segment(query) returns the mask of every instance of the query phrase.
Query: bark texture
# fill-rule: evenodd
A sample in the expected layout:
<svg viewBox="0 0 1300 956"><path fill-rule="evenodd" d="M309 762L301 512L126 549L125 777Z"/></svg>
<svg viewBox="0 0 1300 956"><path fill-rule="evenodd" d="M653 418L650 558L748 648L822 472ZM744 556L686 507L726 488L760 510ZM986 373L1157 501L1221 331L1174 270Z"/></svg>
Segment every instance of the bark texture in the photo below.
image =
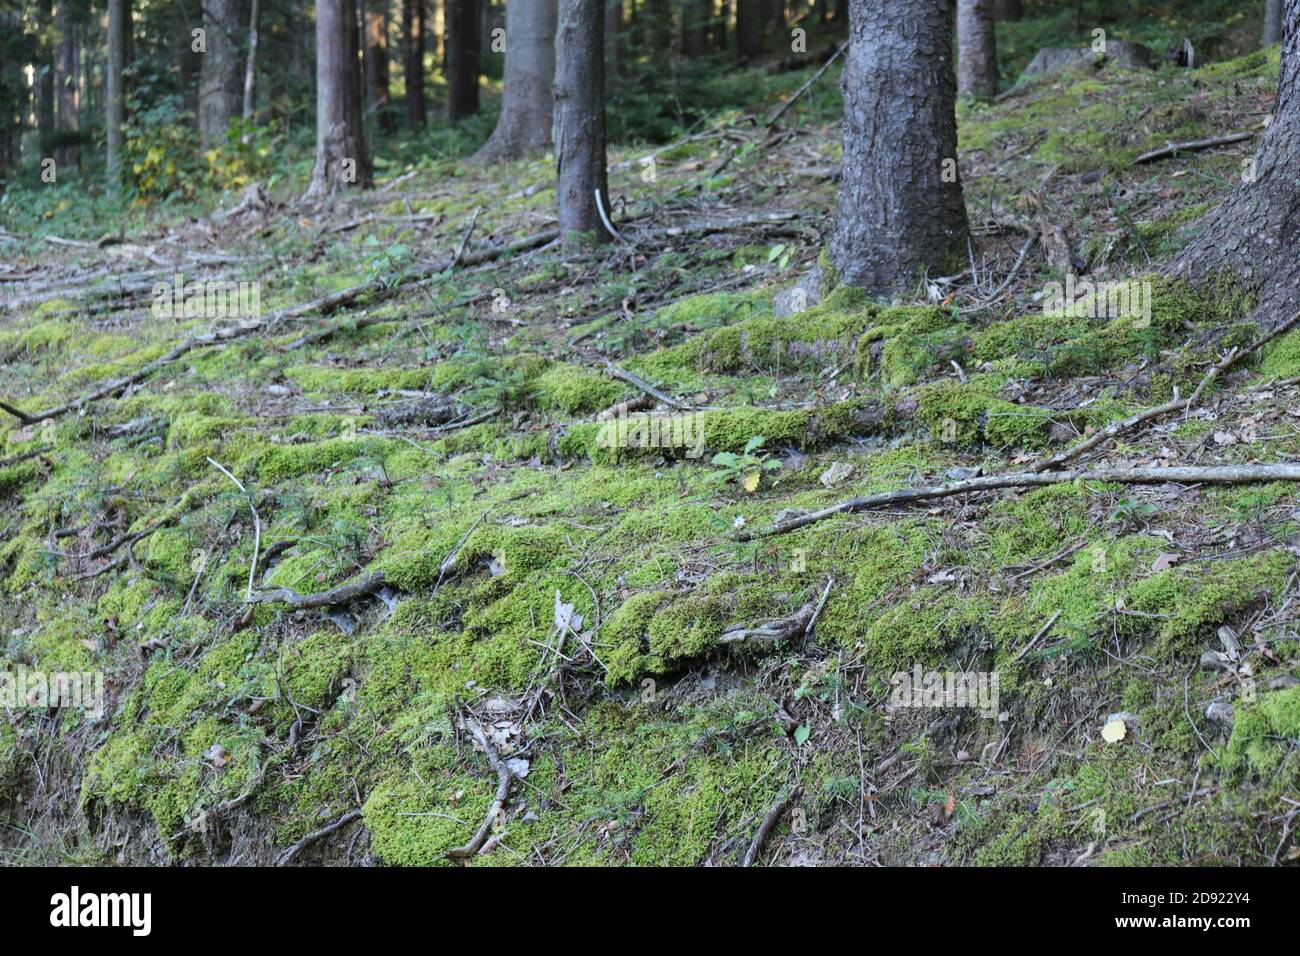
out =
<svg viewBox="0 0 1300 956"><path fill-rule="evenodd" d="M364 18L364 46L365 102L366 112L376 112L380 127L386 130L392 128L392 117L390 111L388 50L387 43L387 4L382 0L365 0Z"/></svg>
<svg viewBox="0 0 1300 956"><path fill-rule="evenodd" d="M423 0L403 0L402 8L403 14L405 103L407 126L413 130L424 126L427 120L427 114L424 90L425 21Z"/></svg>
<svg viewBox="0 0 1300 956"><path fill-rule="evenodd" d="M1287 319L1300 305L1300 271L1296 269L1300 246L1300 182L1295 174L1300 165L1300 0L1286 0L1282 60L1277 103L1252 167L1243 167L1243 181L1237 184L1224 202L1204 218L1196 235L1171 266L1170 273L1196 283L1206 282L1224 269L1258 296L1257 318L1266 328Z"/></svg>
<svg viewBox="0 0 1300 956"><path fill-rule="evenodd" d="M344 186L371 186L372 176L361 121L357 13L355 0L318 0L316 28L317 65L317 135L315 165L307 195L313 197L332 193Z"/></svg>
<svg viewBox="0 0 1300 956"><path fill-rule="evenodd" d="M240 114L242 103L241 76L240 9L239 0L203 0L203 25L206 35L206 49L201 58L199 109L199 129L201 144L206 148L223 142L232 119Z"/></svg>
<svg viewBox="0 0 1300 956"><path fill-rule="evenodd" d="M555 117L554 138L557 169L557 190L559 229L564 243L571 246L579 242L579 234L586 234L598 242L606 242L611 238L602 223L596 204L596 190L608 210L608 195L604 93L603 16L592 16L591 0L560 0L556 55L558 62L555 80Z"/></svg>
<svg viewBox="0 0 1300 956"><path fill-rule="evenodd" d="M993 13L993 0L957 0L958 72L958 94L981 100L991 100L996 93L998 72Z"/></svg>
<svg viewBox="0 0 1300 956"><path fill-rule="evenodd" d="M447 116L453 122L479 112L479 75L481 39L480 35L481 21L478 0L444 0L446 28L444 46L445 73L448 87Z"/></svg>
<svg viewBox="0 0 1300 956"><path fill-rule="evenodd" d="M131 29L131 12L129 0L108 0L108 57L105 74L106 144L107 170L111 181L118 183L122 182L124 162L123 149L124 143L123 128L125 120L125 82L124 71L126 67Z"/></svg>
<svg viewBox="0 0 1300 956"><path fill-rule="evenodd" d="M557 0L508 0L506 11L506 50L503 103L500 117L492 135L478 154L481 159L493 161L518 158L532 151L549 148L552 142L553 128L556 29L558 14Z"/></svg>
<svg viewBox="0 0 1300 956"><path fill-rule="evenodd" d="M763 27L763 0L734 0L736 13L735 18L736 45L737 58L741 60L751 59L761 55Z"/></svg>
<svg viewBox="0 0 1300 956"><path fill-rule="evenodd" d="M80 57L79 27L67 2L59 4L56 21L60 39L56 52L56 100L58 143L54 154L58 168L79 167L80 159L78 139L80 127L79 113Z"/></svg>
<svg viewBox="0 0 1300 956"><path fill-rule="evenodd" d="M844 98L843 165L836 232L831 244L832 259L842 281L877 295L912 289L924 272L947 273L966 258L969 232L960 176L956 168L955 84L952 67L952 9L948 0L852 0L849 6L850 43L842 80Z"/></svg>

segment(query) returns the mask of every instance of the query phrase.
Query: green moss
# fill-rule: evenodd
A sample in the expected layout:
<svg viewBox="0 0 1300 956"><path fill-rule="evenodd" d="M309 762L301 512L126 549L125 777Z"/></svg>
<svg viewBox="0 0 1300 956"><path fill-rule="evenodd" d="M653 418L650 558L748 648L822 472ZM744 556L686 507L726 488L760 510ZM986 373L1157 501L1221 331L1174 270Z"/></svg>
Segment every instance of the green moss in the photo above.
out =
<svg viewBox="0 0 1300 956"><path fill-rule="evenodd" d="M1272 379L1287 379L1300 375L1300 331L1293 331L1284 335L1269 345L1265 347L1263 359L1260 364L1260 374Z"/></svg>
<svg viewBox="0 0 1300 956"><path fill-rule="evenodd" d="M1230 773L1238 774L1247 768L1264 775L1274 775L1288 762L1287 782L1291 788L1300 783L1300 762L1294 758L1294 742L1300 738L1300 686L1262 694L1255 702L1237 705L1232 733L1222 757L1222 766Z"/></svg>
<svg viewBox="0 0 1300 956"><path fill-rule="evenodd" d="M628 386L585 369L563 364L555 364L537 378L534 383L538 398L538 404L543 410L556 411L569 415L589 414L607 408L628 394Z"/></svg>

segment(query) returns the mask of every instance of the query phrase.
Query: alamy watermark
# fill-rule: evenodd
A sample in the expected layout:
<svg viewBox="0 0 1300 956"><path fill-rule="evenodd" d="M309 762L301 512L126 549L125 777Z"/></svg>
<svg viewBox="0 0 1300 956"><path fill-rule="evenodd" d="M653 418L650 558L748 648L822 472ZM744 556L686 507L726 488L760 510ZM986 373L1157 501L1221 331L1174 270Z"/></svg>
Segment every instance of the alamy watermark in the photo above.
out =
<svg viewBox="0 0 1300 956"><path fill-rule="evenodd" d="M604 421L597 437L597 448L630 448L685 449L685 457L694 459L703 456L705 445L703 414L695 412L667 415L635 414L628 415L626 408L620 408L617 416Z"/></svg>
<svg viewBox="0 0 1300 956"><path fill-rule="evenodd" d="M260 282L205 280L194 280L187 282L181 273L171 276L172 282L156 282L152 288L153 303L150 310L156 319L257 319L261 317Z"/></svg>
<svg viewBox="0 0 1300 956"><path fill-rule="evenodd" d="M1135 327L1140 329L1150 326L1152 314L1152 283L1148 280L1106 281L1095 283L1088 280L1077 280L1073 274L1068 274L1064 284L1055 281L1047 283L1044 289L1043 308L1044 314L1080 318L1133 319Z"/></svg>
<svg viewBox="0 0 1300 956"><path fill-rule="evenodd" d="M958 707L978 709L981 717L996 718L999 713L999 675L995 672L925 671L918 662L910 671L895 672L891 678L890 708L915 707Z"/></svg>
<svg viewBox="0 0 1300 956"><path fill-rule="evenodd" d="M87 717L97 720L103 716L105 701L103 672L47 672L19 667L16 672L0 671L0 708L19 709L75 708L83 710Z"/></svg>

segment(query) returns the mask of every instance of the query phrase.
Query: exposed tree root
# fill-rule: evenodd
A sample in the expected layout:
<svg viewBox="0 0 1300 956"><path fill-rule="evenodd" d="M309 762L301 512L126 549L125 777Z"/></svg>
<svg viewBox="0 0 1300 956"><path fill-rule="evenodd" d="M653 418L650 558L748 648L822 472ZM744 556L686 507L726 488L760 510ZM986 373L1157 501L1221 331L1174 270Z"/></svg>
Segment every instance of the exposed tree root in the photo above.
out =
<svg viewBox="0 0 1300 956"><path fill-rule="evenodd" d="M361 809L355 809L344 814L337 820L326 826L307 834L280 854L275 861L276 866L285 866L294 859L301 850L320 839L333 833L355 821L363 817Z"/></svg>
<svg viewBox="0 0 1300 956"><path fill-rule="evenodd" d="M286 587L253 593L248 599L249 603L264 603L277 602L284 603L295 609L310 609L345 604L362 597L375 593L387 584L383 571L377 571L355 579L323 592L304 595Z"/></svg>
<svg viewBox="0 0 1300 956"><path fill-rule="evenodd" d="M790 806L798 797L800 793L799 787L795 789L776 803L766 815L751 842L742 860L741 867L750 867L756 862L771 832Z"/></svg>

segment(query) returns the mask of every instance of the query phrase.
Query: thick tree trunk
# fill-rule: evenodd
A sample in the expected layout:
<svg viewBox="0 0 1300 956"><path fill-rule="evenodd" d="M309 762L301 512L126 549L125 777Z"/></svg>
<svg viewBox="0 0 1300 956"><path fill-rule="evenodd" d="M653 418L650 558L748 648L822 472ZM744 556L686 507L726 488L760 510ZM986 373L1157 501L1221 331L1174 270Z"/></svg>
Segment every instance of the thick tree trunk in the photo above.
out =
<svg viewBox="0 0 1300 956"><path fill-rule="evenodd" d="M603 226L596 199L597 191L604 208L608 211L603 45L603 17L591 16L590 0L561 0L556 53L558 63L555 79L555 144L559 230L565 244L571 246L579 243L582 233L598 242L607 242L611 237Z"/></svg>
<svg viewBox="0 0 1300 956"><path fill-rule="evenodd" d="M996 21L1010 22L1020 20L1023 16L1023 0L994 0L994 17Z"/></svg>
<svg viewBox="0 0 1300 956"><path fill-rule="evenodd" d="M106 137L106 155L108 176L111 182L119 184L124 180L124 145L123 128L125 121L125 80L124 73L127 63L131 23L131 12L129 0L108 0L108 58L105 75Z"/></svg>
<svg viewBox="0 0 1300 956"><path fill-rule="evenodd" d="M768 18L770 27L774 36L780 42L787 29L786 7L785 0L768 0Z"/></svg>
<svg viewBox="0 0 1300 956"><path fill-rule="evenodd" d="M549 148L552 142L554 95L557 0L508 0L506 11L506 53L503 100L500 117L492 135L478 154L480 159L495 161L518 158L531 151Z"/></svg>
<svg viewBox="0 0 1300 956"><path fill-rule="evenodd" d="M80 58L79 27L67 2L59 4L57 15L57 24L60 40L56 53L56 93L57 127L60 143L54 152L58 168L80 167L79 145L73 140L79 135L80 123Z"/></svg>
<svg viewBox="0 0 1300 956"><path fill-rule="evenodd" d="M1283 38L1283 0L1266 0L1265 6L1262 39L1262 45L1267 47L1281 42Z"/></svg>
<svg viewBox="0 0 1300 956"><path fill-rule="evenodd" d="M256 66L258 46L260 4L259 0L251 0L249 19L249 40L245 66L242 108L242 118L246 124L251 124L254 115Z"/></svg>
<svg viewBox="0 0 1300 956"><path fill-rule="evenodd" d="M414 130L424 126L427 120L424 86L425 26L424 0L403 0L404 72L406 116L408 129Z"/></svg>
<svg viewBox="0 0 1300 956"><path fill-rule="evenodd" d="M736 22L737 58L741 60L753 59L761 54L762 42L763 0L735 0Z"/></svg>
<svg viewBox="0 0 1300 956"><path fill-rule="evenodd" d="M388 50L387 43L387 0L365 0L364 17L365 36L364 43L365 100L366 112L376 112L380 129L392 129L392 117L390 111Z"/></svg>
<svg viewBox="0 0 1300 956"><path fill-rule="evenodd" d="M1204 218L1193 241L1179 254L1169 271L1194 283L1208 282L1224 268L1247 289L1258 294L1257 319L1267 326L1286 320L1300 305L1300 274L1297 270L1297 251L1300 247L1300 183L1295 174L1300 165L1300 0L1286 0L1284 14L1284 36L1278 96L1272 119L1265 132L1256 158L1243 168L1242 180L1223 203Z"/></svg>
<svg viewBox="0 0 1300 956"><path fill-rule="evenodd" d="M996 93L998 72L993 13L993 0L957 0L958 74L958 94L981 100L991 100Z"/></svg>
<svg viewBox="0 0 1300 956"><path fill-rule="evenodd" d="M454 122L479 112L480 21L478 0L445 0L445 17L446 25L444 47L445 74L448 86L447 117Z"/></svg>
<svg viewBox="0 0 1300 956"><path fill-rule="evenodd" d="M357 15L355 0L318 0L316 30L317 74L317 136L315 164L307 196L319 196L333 192L342 187L371 185L371 169L361 121Z"/></svg>
<svg viewBox="0 0 1300 956"><path fill-rule="evenodd" d="M204 0L202 7L207 52L202 53L199 104L199 129L201 144L206 148L224 142L231 120L239 114L242 105L240 68L241 54L240 43L239 0Z"/></svg>
<svg viewBox="0 0 1300 956"><path fill-rule="evenodd" d="M831 246L832 259L842 281L877 295L911 290L925 272L951 273L966 256L969 231L961 183L956 166L955 84L952 67L952 10L949 0L851 0L849 7L850 44L842 79L844 98L843 163L837 227Z"/></svg>

